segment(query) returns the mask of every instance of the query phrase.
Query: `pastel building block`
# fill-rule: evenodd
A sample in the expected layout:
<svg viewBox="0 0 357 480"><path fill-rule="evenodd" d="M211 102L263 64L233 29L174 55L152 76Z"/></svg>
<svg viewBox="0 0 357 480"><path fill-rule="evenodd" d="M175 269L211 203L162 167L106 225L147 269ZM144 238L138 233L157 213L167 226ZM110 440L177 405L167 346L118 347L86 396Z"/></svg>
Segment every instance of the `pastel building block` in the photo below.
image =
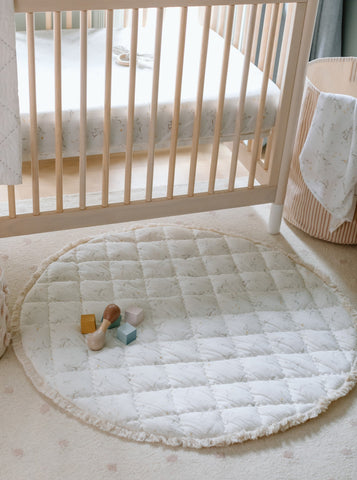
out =
<svg viewBox="0 0 357 480"><path fill-rule="evenodd" d="M131 306L126 309L125 314L125 321L135 327L139 325L144 319L144 311L139 307L135 306Z"/></svg>
<svg viewBox="0 0 357 480"><path fill-rule="evenodd" d="M94 314L83 314L85 315L81 315L81 333L84 334L92 333L96 331L96 318Z"/></svg>
<svg viewBox="0 0 357 480"><path fill-rule="evenodd" d="M121 322L122 317L120 314L119 317L107 328L111 329L114 328L119 327ZM101 324L103 321L103 317L102 315Z"/></svg>
<svg viewBox="0 0 357 480"><path fill-rule="evenodd" d="M117 333L117 338L126 345L130 343L136 339L136 332L137 332L136 328L131 325L125 322L118 328Z"/></svg>

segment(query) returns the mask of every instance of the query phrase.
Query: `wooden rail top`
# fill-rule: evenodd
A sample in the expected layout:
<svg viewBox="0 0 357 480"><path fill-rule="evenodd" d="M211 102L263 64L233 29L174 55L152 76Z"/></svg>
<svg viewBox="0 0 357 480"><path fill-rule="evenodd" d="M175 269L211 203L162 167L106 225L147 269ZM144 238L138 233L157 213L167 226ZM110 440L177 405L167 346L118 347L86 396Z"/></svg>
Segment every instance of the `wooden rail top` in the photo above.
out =
<svg viewBox="0 0 357 480"><path fill-rule="evenodd" d="M264 4L295 3L307 3L312 0L220 0L14 0L15 12L38 12L61 11L99 10L116 9L148 8L169 7L200 6L233 4L231 5Z"/></svg>

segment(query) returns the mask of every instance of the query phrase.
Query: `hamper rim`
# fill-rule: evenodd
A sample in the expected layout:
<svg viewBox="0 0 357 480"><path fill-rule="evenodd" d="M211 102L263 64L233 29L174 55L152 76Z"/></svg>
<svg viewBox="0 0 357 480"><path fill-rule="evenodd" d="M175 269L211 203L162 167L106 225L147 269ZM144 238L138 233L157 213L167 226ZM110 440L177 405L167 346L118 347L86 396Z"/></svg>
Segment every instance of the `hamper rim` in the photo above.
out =
<svg viewBox="0 0 357 480"><path fill-rule="evenodd" d="M355 56L349 56L345 57L322 57L311 60L308 63L308 65L316 63L340 62L342 61L343 62L357 60L357 57Z"/></svg>
<svg viewBox="0 0 357 480"><path fill-rule="evenodd" d="M316 92L321 93L321 90L312 82L308 76L308 70L310 65L312 65L320 63L325 64L332 63L351 62L356 61L357 63L357 57L353 56L349 56L347 57L323 57L314 59L308 62L307 66L306 81L307 85Z"/></svg>

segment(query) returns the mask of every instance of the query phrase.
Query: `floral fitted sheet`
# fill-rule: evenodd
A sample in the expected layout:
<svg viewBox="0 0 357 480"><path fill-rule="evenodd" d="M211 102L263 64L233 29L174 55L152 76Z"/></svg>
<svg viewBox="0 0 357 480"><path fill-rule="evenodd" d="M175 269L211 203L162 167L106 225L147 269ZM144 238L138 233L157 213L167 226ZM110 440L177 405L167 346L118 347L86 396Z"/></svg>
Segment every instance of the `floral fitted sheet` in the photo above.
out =
<svg viewBox="0 0 357 480"><path fill-rule="evenodd" d="M38 131L38 153L40 159L55 158L55 124L53 31L35 31L37 111ZM78 29L62 30L62 105L63 157L77 156L79 152L80 110L80 33ZM104 97L105 85L105 51L106 29L88 29L87 106L87 151L88 155L101 153L103 148ZM156 131L156 148L167 148L170 141L175 89L177 54L179 33L178 28L164 22L160 70L158 107ZM186 146L191 144L196 103L201 47L202 27L189 24L187 28L181 96L181 103L178 146ZM223 56L224 39L210 30L204 90L200 136L200 143L210 143L213 138L221 77L221 64ZM112 67L111 118L110 149L112 153L125 151L126 145L129 81L129 67L117 64L114 48ZM152 62L138 62L136 71L135 112L133 138L135 150L146 150L148 143L151 105L153 68ZM232 141L234 133L244 57L236 48L231 47L221 131L221 141ZM19 81L19 94L22 131L23 159L30 160L30 126L26 32L17 32L17 57ZM242 138L250 138L254 134L263 74L255 65L251 64L250 68L243 123L241 130ZM280 91L273 81L269 81L261 135L270 131L274 124L279 101ZM139 29L138 53L144 52L148 56L154 52L155 30L146 27ZM130 46L130 29L122 28L113 31L113 47Z"/></svg>

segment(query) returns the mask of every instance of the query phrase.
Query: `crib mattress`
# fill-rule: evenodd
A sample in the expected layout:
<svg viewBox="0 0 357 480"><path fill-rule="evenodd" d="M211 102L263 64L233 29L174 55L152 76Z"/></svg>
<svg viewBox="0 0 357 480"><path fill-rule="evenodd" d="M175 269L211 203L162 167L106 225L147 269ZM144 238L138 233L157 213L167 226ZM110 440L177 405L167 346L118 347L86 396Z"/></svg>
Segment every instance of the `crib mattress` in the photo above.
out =
<svg viewBox="0 0 357 480"><path fill-rule="evenodd" d="M80 44L79 29L62 30L62 93L63 157L79 156L80 107ZM35 31L38 140L39 159L54 158L55 143L53 31ZM90 29L88 33L87 136L87 151L89 155L101 153L103 148L104 90L105 80L105 29ZM175 86L178 39L178 34L172 26L164 26L163 34L156 137L156 148L167 148L170 142ZM182 88L178 146L185 146L191 144L197 92L202 27L196 26L187 30ZM224 41L217 33L210 31L200 135L200 143L210 143L213 138L217 108ZM123 152L126 148L127 111L129 84L129 67L116 64L116 56L113 52L112 75L110 153ZM148 142L153 75L152 62L138 62L136 74L134 137L134 150L146 150ZM231 141L233 138L244 58L238 50L231 47L221 134L221 141ZM25 32L17 32L17 51L20 111L21 115L23 155L24 160L30 160L30 143L29 98L26 36ZM251 138L254 134L263 73L251 63L243 123L241 131L244 138ZM273 127L281 91L273 82L269 81L262 130L265 134ZM138 52L147 54L154 52L154 32L142 27L139 31ZM124 28L113 31L113 46L130 46L130 30Z"/></svg>

